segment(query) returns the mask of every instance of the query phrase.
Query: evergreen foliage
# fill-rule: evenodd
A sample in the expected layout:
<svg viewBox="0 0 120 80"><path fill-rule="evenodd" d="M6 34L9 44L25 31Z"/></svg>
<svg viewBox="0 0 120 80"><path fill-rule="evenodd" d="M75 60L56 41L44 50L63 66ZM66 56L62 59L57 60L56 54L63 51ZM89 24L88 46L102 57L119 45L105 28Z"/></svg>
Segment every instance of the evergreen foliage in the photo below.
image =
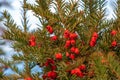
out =
<svg viewBox="0 0 120 80"><path fill-rule="evenodd" d="M8 80L12 79L17 80L17 79L34 80L120 80L120 61L119 63L120 57L120 20L120 9L119 11L120 5L120 0L117 0L117 3L115 3L115 12L116 16L114 19L108 20L106 18L106 5L107 1L105 0L68 0L70 1L62 0L36 0L36 4L30 4L26 3L26 0L24 0L22 17L23 15L22 25L22 29L15 23L10 14L6 11L4 11L3 15L5 19L4 25L8 28L4 31L3 39L11 40L13 43L12 48L13 46L14 50L18 52L17 54L13 55L13 60L11 61L0 60L1 63L9 66L12 70L16 72L16 74L15 75L7 76L6 75L0 76L2 80ZM33 11L35 16L39 19L40 22L39 27L37 30L30 32L29 29L29 21L26 14L28 10L32 10ZM41 73L38 73L32 74L31 71L37 64L41 69ZM25 63L23 71L21 71L14 65L20 62L24 62ZM55 9L55 12L51 11Z"/></svg>

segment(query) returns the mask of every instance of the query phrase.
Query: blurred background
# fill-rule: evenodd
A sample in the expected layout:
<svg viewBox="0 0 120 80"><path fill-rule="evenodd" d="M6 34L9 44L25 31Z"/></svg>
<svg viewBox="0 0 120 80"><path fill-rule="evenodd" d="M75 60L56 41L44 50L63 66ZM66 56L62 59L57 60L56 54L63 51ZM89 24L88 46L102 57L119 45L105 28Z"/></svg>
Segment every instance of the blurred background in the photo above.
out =
<svg viewBox="0 0 120 80"><path fill-rule="evenodd" d="M6 10L10 13L12 17L19 27L20 27L22 26L21 22L22 16L21 17L22 11L21 13L22 9L22 1L24 0L0 0L0 17L2 17L2 14L1 13L5 10ZM3 26L3 21L0 21L0 58L7 60L12 60L12 56L11 58L12 55L18 53L14 51L11 47L11 42L6 40L2 40L1 35L2 35L5 28L4 24ZM30 30L33 30L37 28L38 26L35 24L39 23L37 18L34 16L32 15L34 14L30 11L27 12L27 14L30 22L31 28L30 26ZM7 75L11 75L15 73L10 69L10 68L6 66L2 66L2 67L6 67L4 70L4 74ZM21 64L17 64L17 65L20 70L23 70L24 69L23 65L25 64L23 63L19 63ZM32 71L33 73L37 71L38 72L39 72L38 68L40 67L36 66ZM35 0L27 0L28 3L34 4L35 2Z"/></svg>
<svg viewBox="0 0 120 80"><path fill-rule="evenodd" d="M2 13L5 9L6 10L10 13L14 20L20 28L21 25L22 27L21 23L21 19L22 19L21 15L21 11L22 1L24 0L0 0L0 17L2 17L1 11ZM6 40L2 40L1 36L0 39L0 58L2 58L8 60L12 60L11 56L14 54L18 53L14 51L11 47L11 42ZM27 14L31 25L30 30L30 31L35 29L39 26L35 25L39 23L38 19L34 16L33 17L33 13L32 11L28 11ZM112 3L112 1L116 1L114 0L105 0L108 1L107 6L107 11L106 9L107 15L107 19L109 19L113 18L114 13L113 12L113 8L111 7ZM4 70L4 74L8 75L10 74L14 74L14 72L8 67ZM1 21L0 24L0 36L2 35L5 28L4 24L3 26L3 21ZM19 64L16 66L18 66L21 71L24 67L23 68L24 63ZM35 2L35 0L27 0L28 3L34 4ZM40 67L36 66L32 71L34 72L38 71L38 68Z"/></svg>

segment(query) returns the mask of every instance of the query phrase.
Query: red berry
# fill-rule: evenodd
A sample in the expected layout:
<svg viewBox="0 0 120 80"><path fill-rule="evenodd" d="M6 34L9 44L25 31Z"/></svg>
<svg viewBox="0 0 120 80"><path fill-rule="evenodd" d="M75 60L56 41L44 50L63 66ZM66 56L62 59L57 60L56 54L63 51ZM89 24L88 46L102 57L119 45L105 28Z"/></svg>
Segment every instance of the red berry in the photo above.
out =
<svg viewBox="0 0 120 80"><path fill-rule="evenodd" d="M96 43L97 42L90 41L90 44L89 42L90 47L94 47Z"/></svg>
<svg viewBox="0 0 120 80"><path fill-rule="evenodd" d="M66 43L64 47L67 48L69 48L71 46L67 44Z"/></svg>
<svg viewBox="0 0 120 80"><path fill-rule="evenodd" d="M71 46L69 45L71 44L70 40L67 40L65 45Z"/></svg>
<svg viewBox="0 0 120 80"><path fill-rule="evenodd" d="M58 39L57 36L52 36L51 39L52 41L56 41Z"/></svg>
<svg viewBox="0 0 120 80"><path fill-rule="evenodd" d="M55 58L59 60L63 59L62 58L62 54L61 53L57 53L56 55L55 53Z"/></svg>
<svg viewBox="0 0 120 80"><path fill-rule="evenodd" d="M46 66L49 66L49 64L50 63L46 62L45 61L44 66L48 67Z"/></svg>
<svg viewBox="0 0 120 80"><path fill-rule="evenodd" d="M70 54L69 58L73 60L75 59L75 58L74 54Z"/></svg>
<svg viewBox="0 0 120 80"><path fill-rule="evenodd" d="M23 80L34 80L30 77L26 78Z"/></svg>
<svg viewBox="0 0 120 80"><path fill-rule="evenodd" d="M85 75L81 72L80 72L76 75L79 76L81 78L85 77L83 76Z"/></svg>
<svg viewBox="0 0 120 80"><path fill-rule="evenodd" d="M74 68L76 69L71 70L71 74L76 74L80 72L80 69L78 68Z"/></svg>
<svg viewBox="0 0 120 80"><path fill-rule="evenodd" d="M36 36L32 35L31 36L29 40L29 46L36 46L35 37Z"/></svg>
<svg viewBox="0 0 120 80"><path fill-rule="evenodd" d="M48 31L51 27L52 28L50 25L47 25L46 28Z"/></svg>
<svg viewBox="0 0 120 80"><path fill-rule="evenodd" d="M54 71L50 71L47 73L47 77L53 79L55 79L57 77L57 73Z"/></svg>
<svg viewBox="0 0 120 80"><path fill-rule="evenodd" d="M56 63L55 62L53 59L49 58L48 60L47 58L47 62L52 65Z"/></svg>
<svg viewBox="0 0 120 80"><path fill-rule="evenodd" d="M71 40L70 43L71 41L71 45L75 45L76 41L75 43L75 40Z"/></svg>
<svg viewBox="0 0 120 80"><path fill-rule="evenodd" d="M71 52L75 52L75 47L73 47L69 50L71 50Z"/></svg>
<svg viewBox="0 0 120 80"><path fill-rule="evenodd" d="M71 74L73 75L77 75L77 76L82 78L84 76L82 72L81 72L79 68L74 68L76 69L71 70Z"/></svg>
<svg viewBox="0 0 120 80"><path fill-rule="evenodd" d="M90 47L94 47L96 43L97 37L98 39L98 34L95 32L94 32L91 39L90 44L89 42Z"/></svg>
<svg viewBox="0 0 120 80"><path fill-rule="evenodd" d="M51 30L50 28L49 33L52 34L53 32L52 28Z"/></svg>
<svg viewBox="0 0 120 80"><path fill-rule="evenodd" d="M49 33L52 34L53 32L53 30L51 26L49 25L46 27Z"/></svg>
<svg viewBox="0 0 120 80"><path fill-rule="evenodd" d="M79 49L77 48L75 48L75 52L73 53L78 54L79 54Z"/></svg>
<svg viewBox="0 0 120 80"><path fill-rule="evenodd" d="M30 39L28 40L35 41L35 39L36 39L34 35L31 35Z"/></svg>
<svg viewBox="0 0 120 80"><path fill-rule="evenodd" d="M44 73L42 77L43 79L44 80L48 77L47 76L46 73L45 75Z"/></svg>
<svg viewBox="0 0 120 80"><path fill-rule="evenodd" d="M69 57L70 54L67 52L66 53L66 57Z"/></svg>
<svg viewBox="0 0 120 80"><path fill-rule="evenodd" d="M94 32L92 36L93 37L99 38L98 37L98 36L97 32Z"/></svg>
<svg viewBox="0 0 120 80"><path fill-rule="evenodd" d="M117 44L116 40L115 42L114 40L111 44L112 47L115 47Z"/></svg>
<svg viewBox="0 0 120 80"><path fill-rule="evenodd" d="M97 38L96 37L92 37L91 40L92 42L96 42Z"/></svg>
<svg viewBox="0 0 120 80"><path fill-rule="evenodd" d="M87 67L83 64L79 66L80 71L81 70L85 70L86 68Z"/></svg>
<svg viewBox="0 0 120 80"><path fill-rule="evenodd" d="M66 48L70 47L71 43L70 40L67 40L65 44L65 48Z"/></svg>
<svg viewBox="0 0 120 80"><path fill-rule="evenodd" d="M78 37L76 33L71 33L70 35L70 39L76 39Z"/></svg>
<svg viewBox="0 0 120 80"><path fill-rule="evenodd" d="M51 67L51 70L55 70L56 68L55 64L54 66L53 64Z"/></svg>
<svg viewBox="0 0 120 80"><path fill-rule="evenodd" d="M64 33L64 38L69 38L70 32L67 30L65 30Z"/></svg>
<svg viewBox="0 0 120 80"><path fill-rule="evenodd" d="M111 33L112 36L114 36L118 33L117 32L116 30L112 30Z"/></svg>
<svg viewBox="0 0 120 80"><path fill-rule="evenodd" d="M47 60L44 64L44 66L48 67L50 65L54 65L55 63L56 62L52 59L51 58L47 59Z"/></svg>
<svg viewBox="0 0 120 80"><path fill-rule="evenodd" d="M31 40L29 40L29 46L33 46L31 47L36 46L36 42Z"/></svg>

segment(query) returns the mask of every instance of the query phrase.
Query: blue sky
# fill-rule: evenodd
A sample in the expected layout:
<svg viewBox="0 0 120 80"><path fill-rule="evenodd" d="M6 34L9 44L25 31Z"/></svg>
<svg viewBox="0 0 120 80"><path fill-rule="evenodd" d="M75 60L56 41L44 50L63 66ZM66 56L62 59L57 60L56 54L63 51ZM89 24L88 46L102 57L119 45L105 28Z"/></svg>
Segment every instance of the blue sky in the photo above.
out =
<svg viewBox="0 0 120 80"><path fill-rule="evenodd" d="M20 12L21 14L21 9L20 11L21 7L21 4L22 0L10 0L8 1L12 2L12 6L13 8L12 9L8 8L5 9L7 9L10 13L15 21L19 26L23 26L21 24L21 17L22 19ZM3 48L4 51L8 54L10 54L5 56L6 57L2 56L1 57L3 58L11 60L9 59L11 59L11 55L14 54L16 54L16 52L13 52L15 51L11 48L10 47L10 43L5 44L7 45L0 46L2 48ZM33 13L31 11L27 11L29 12L27 13L29 17L31 26L30 29L30 30L34 29L38 27L36 24L40 22L38 20L34 15L33 17ZM115 1L113 0L107 0L108 2L107 7L107 11L108 15L107 18L109 19L113 17L113 11L111 7L112 1ZM13 72L12 71L10 68L6 70L5 73L5 74L9 74ZM34 72L38 70L39 67L37 65L32 71ZM19 69L23 69L23 64L25 63L20 64L18 65L19 67ZM27 0L27 2L32 3L36 2L34 1L36 0ZM5 8L3 8L1 8L0 11L4 10Z"/></svg>

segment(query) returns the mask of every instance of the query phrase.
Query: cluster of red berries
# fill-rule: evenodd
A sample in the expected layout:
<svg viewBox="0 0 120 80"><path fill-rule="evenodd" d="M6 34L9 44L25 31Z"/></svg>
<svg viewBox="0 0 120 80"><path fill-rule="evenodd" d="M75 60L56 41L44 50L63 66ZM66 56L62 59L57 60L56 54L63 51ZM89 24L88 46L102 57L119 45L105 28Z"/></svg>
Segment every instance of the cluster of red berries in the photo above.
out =
<svg viewBox="0 0 120 80"><path fill-rule="evenodd" d="M49 67L51 70L46 73L42 76L44 80L49 79L47 80L52 80L56 79L57 75L56 71L55 73L56 68L55 61L52 59L51 58L47 59L47 60L44 64L45 67ZM57 60L61 60L62 58L62 54L61 53L57 53L56 52L55 57ZM52 32L54 32L52 27L51 27L49 24L46 28L49 33L52 34L54 33ZM52 36L51 35L51 40L54 41L56 41L58 39L56 35Z"/></svg>
<svg viewBox="0 0 120 80"><path fill-rule="evenodd" d="M68 39L67 40L65 46L65 48L69 48L71 45L75 45L76 41L75 41L78 36L76 33L70 33L70 31L69 30L65 30L64 32L64 36L63 34L64 38Z"/></svg>
<svg viewBox="0 0 120 80"><path fill-rule="evenodd" d="M52 27L51 27L49 24L46 28L49 33L52 34L54 33L52 32L54 32ZM51 40L54 41L56 41L58 39L56 35L52 36L51 35Z"/></svg>
<svg viewBox="0 0 120 80"><path fill-rule="evenodd" d="M83 76L84 78L84 72L86 68L87 67L83 64L78 67L72 70L71 69L71 74L74 75L75 75L82 78Z"/></svg>
<svg viewBox="0 0 120 80"><path fill-rule="evenodd" d="M79 49L73 45L77 44L76 43L76 41L75 41L77 38L78 37L76 33L70 33L70 31L66 30L64 32L64 36L63 34L64 38L66 38L67 39L65 43L65 48L70 48L71 47L71 49L70 49L71 53L74 53L74 54L69 54L70 53L66 52L66 57L70 57L68 58L73 59L75 58L75 55L73 55L76 54L76 55L79 54ZM61 60L62 58L62 54L61 53L57 53L56 52L55 57L57 60Z"/></svg>
<svg viewBox="0 0 120 80"><path fill-rule="evenodd" d="M64 32L64 36L63 34L64 38L68 39L68 41L67 39L64 47L67 48L71 47L71 45L74 46L76 43L76 41L75 41L78 36L76 33L70 33L70 31L69 30L65 30ZM93 47L97 44L96 43L98 36L97 32L94 32L91 39L89 45L91 46L89 47ZM32 35L29 40L29 46L36 46L35 36L33 35ZM79 54L79 49L78 48L72 47L71 49L71 53L72 52L76 54ZM49 24L46 28L49 33L52 34L54 33L52 32L54 32L52 27L51 27ZM51 40L54 41L55 41L59 38L55 35L53 36L51 36ZM115 39L113 42L112 40L111 46L114 47L118 44L117 43ZM116 30L112 30L111 33L112 36L114 36L118 33L117 32ZM62 54L61 53L57 53L59 54L56 54L56 58L58 58L58 55L60 60L62 58ZM73 54L69 55L72 57L72 60L74 55Z"/></svg>
<svg viewBox="0 0 120 80"><path fill-rule="evenodd" d="M65 39L66 40L65 43L64 48L65 46L66 50L68 50L66 53L66 57L67 57L72 60L74 60L76 55L78 55L80 52L78 47L76 47L76 40L78 37L78 35L74 32L75 33L68 31L70 30L65 30L63 36ZM57 78L56 68L57 68L55 64L55 60L54 60L50 58L44 63L44 65L45 67L49 67L50 69L51 70L47 72L43 75L43 79L46 80L46 79L49 80L53 80ZM75 75L82 78L83 76L84 78L85 73L84 75L86 68L87 67L83 64L78 67L74 69L70 70L70 74L73 75ZM96 44L96 42L98 38L98 33L96 32L95 31L92 35L89 45L91 46L89 47L94 47ZM29 45L32 46L36 46L36 41L35 36L32 35L29 40ZM63 54L59 52L55 54L55 59L58 60L62 60L63 55L61 55ZM52 27L49 25L46 27L47 31L51 34L53 34L53 32L54 32ZM59 38L55 35L50 37L52 38L50 39L53 41L55 41ZM111 44L112 47L115 47L117 44L118 43L114 40ZM112 36L115 36L117 32L114 30L112 30L111 33ZM27 78L24 80L32 80L32 78Z"/></svg>
<svg viewBox="0 0 120 80"><path fill-rule="evenodd" d="M50 67L52 69L50 70L55 70L56 68L55 61L52 59L51 58L47 59L47 60L44 64L45 67Z"/></svg>
<svg viewBox="0 0 120 80"><path fill-rule="evenodd" d="M73 60L75 59L75 55L73 54L69 54L67 51L66 53L66 57L68 57Z"/></svg>
<svg viewBox="0 0 120 80"><path fill-rule="evenodd" d="M53 59L49 58L49 60L48 58L44 65L46 67L50 67L52 69L41 77L43 77L43 79L47 79L50 80L48 79L53 80L57 77L57 73L54 71L56 70L55 61Z"/></svg>
<svg viewBox="0 0 120 80"><path fill-rule="evenodd" d="M70 50L72 53L79 54L79 49L75 47L72 47Z"/></svg>
<svg viewBox="0 0 120 80"><path fill-rule="evenodd" d="M66 37L65 48L70 48L70 50L71 54L70 55L67 51L66 53L66 57L69 57L70 59L74 59L75 57L74 53L75 54L77 54L75 55L79 54L79 50L76 46L75 48L76 40L78 36L76 33L70 33L70 31L66 30L64 31L64 35L63 35L65 39ZM49 67L52 69L50 71L43 75L43 79L55 79L57 77L57 73L54 71L56 70L55 61L52 59L47 59L47 60L44 65L45 67ZM63 55L61 55L63 54L59 52L55 54L56 61L57 60L62 60ZM53 30L51 26L47 26L47 31L51 34L53 34ZM52 41L56 41L57 40L57 36L52 36L51 39Z"/></svg>
<svg viewBox="0 0 120 80"><path fill-rule="evenodd" d="M97 44L96 43L98 36L97 32L94 32L91 39L89 45L91 46L89 47L93 47Z"/></svg>
<svg viewBox="0 0 120 80"><path fill-rule="evenodd" d="M64 48L65 47L67 49L71 48L70 49L71 54L68 53L70 52L66 52L66 57L69 57L71 59L75 59L75 55L78 55L80 53L79 48L75 47L76 41L76 40L78 37L79 36L75 33L71 33L69 30L65 30L63 35L66 40Z"/></svg>
<svg viewBox="0 0 120 80"><path fill-rule="evenodd" d="M36 40L34 35L31 35L29 41L29 46L33 47L36 46ZM49 33L52 34L53 34L53 29L49 24L46 28ZM52 42L53 41L56 41L57 40L57 36L55 35L51 37Z"/></svg>
<svg viewBox="0 0 120 80"><path fill-rule="evenodd" d="M49 33L52 34L53 34L53 29L49 24L46 28ZM62 58L62 54L60 53L56 53L55 56L56 59L61 60ZM58 39L56 35L52 36L51 39L52 41L56 41Z"/></svg>
<svg viewBox="0 0 120 80"><path fill-rule="evenodd" d="M50 71L48 72L42 76L43 78L43 80L47 80L45 79L50 80L55 80L57 77L57 73L54 71Z"/></svg>
<svg viewBox="0 0 120 80"><path fill-rule="evenodd" d="M118 33L117 32L116 30L112 30L110 34L112 35L110 36L114 36ZM111 44L112 47L115 47L117 44L116 40L113 40Z"/></svg>
<svg viewBox="0 0 120 80"><path fill-rule="evenodd" d="M36 39L34 35L32 35L29 40L29 46L33 46L31 47L36 46Z"/></svg>

